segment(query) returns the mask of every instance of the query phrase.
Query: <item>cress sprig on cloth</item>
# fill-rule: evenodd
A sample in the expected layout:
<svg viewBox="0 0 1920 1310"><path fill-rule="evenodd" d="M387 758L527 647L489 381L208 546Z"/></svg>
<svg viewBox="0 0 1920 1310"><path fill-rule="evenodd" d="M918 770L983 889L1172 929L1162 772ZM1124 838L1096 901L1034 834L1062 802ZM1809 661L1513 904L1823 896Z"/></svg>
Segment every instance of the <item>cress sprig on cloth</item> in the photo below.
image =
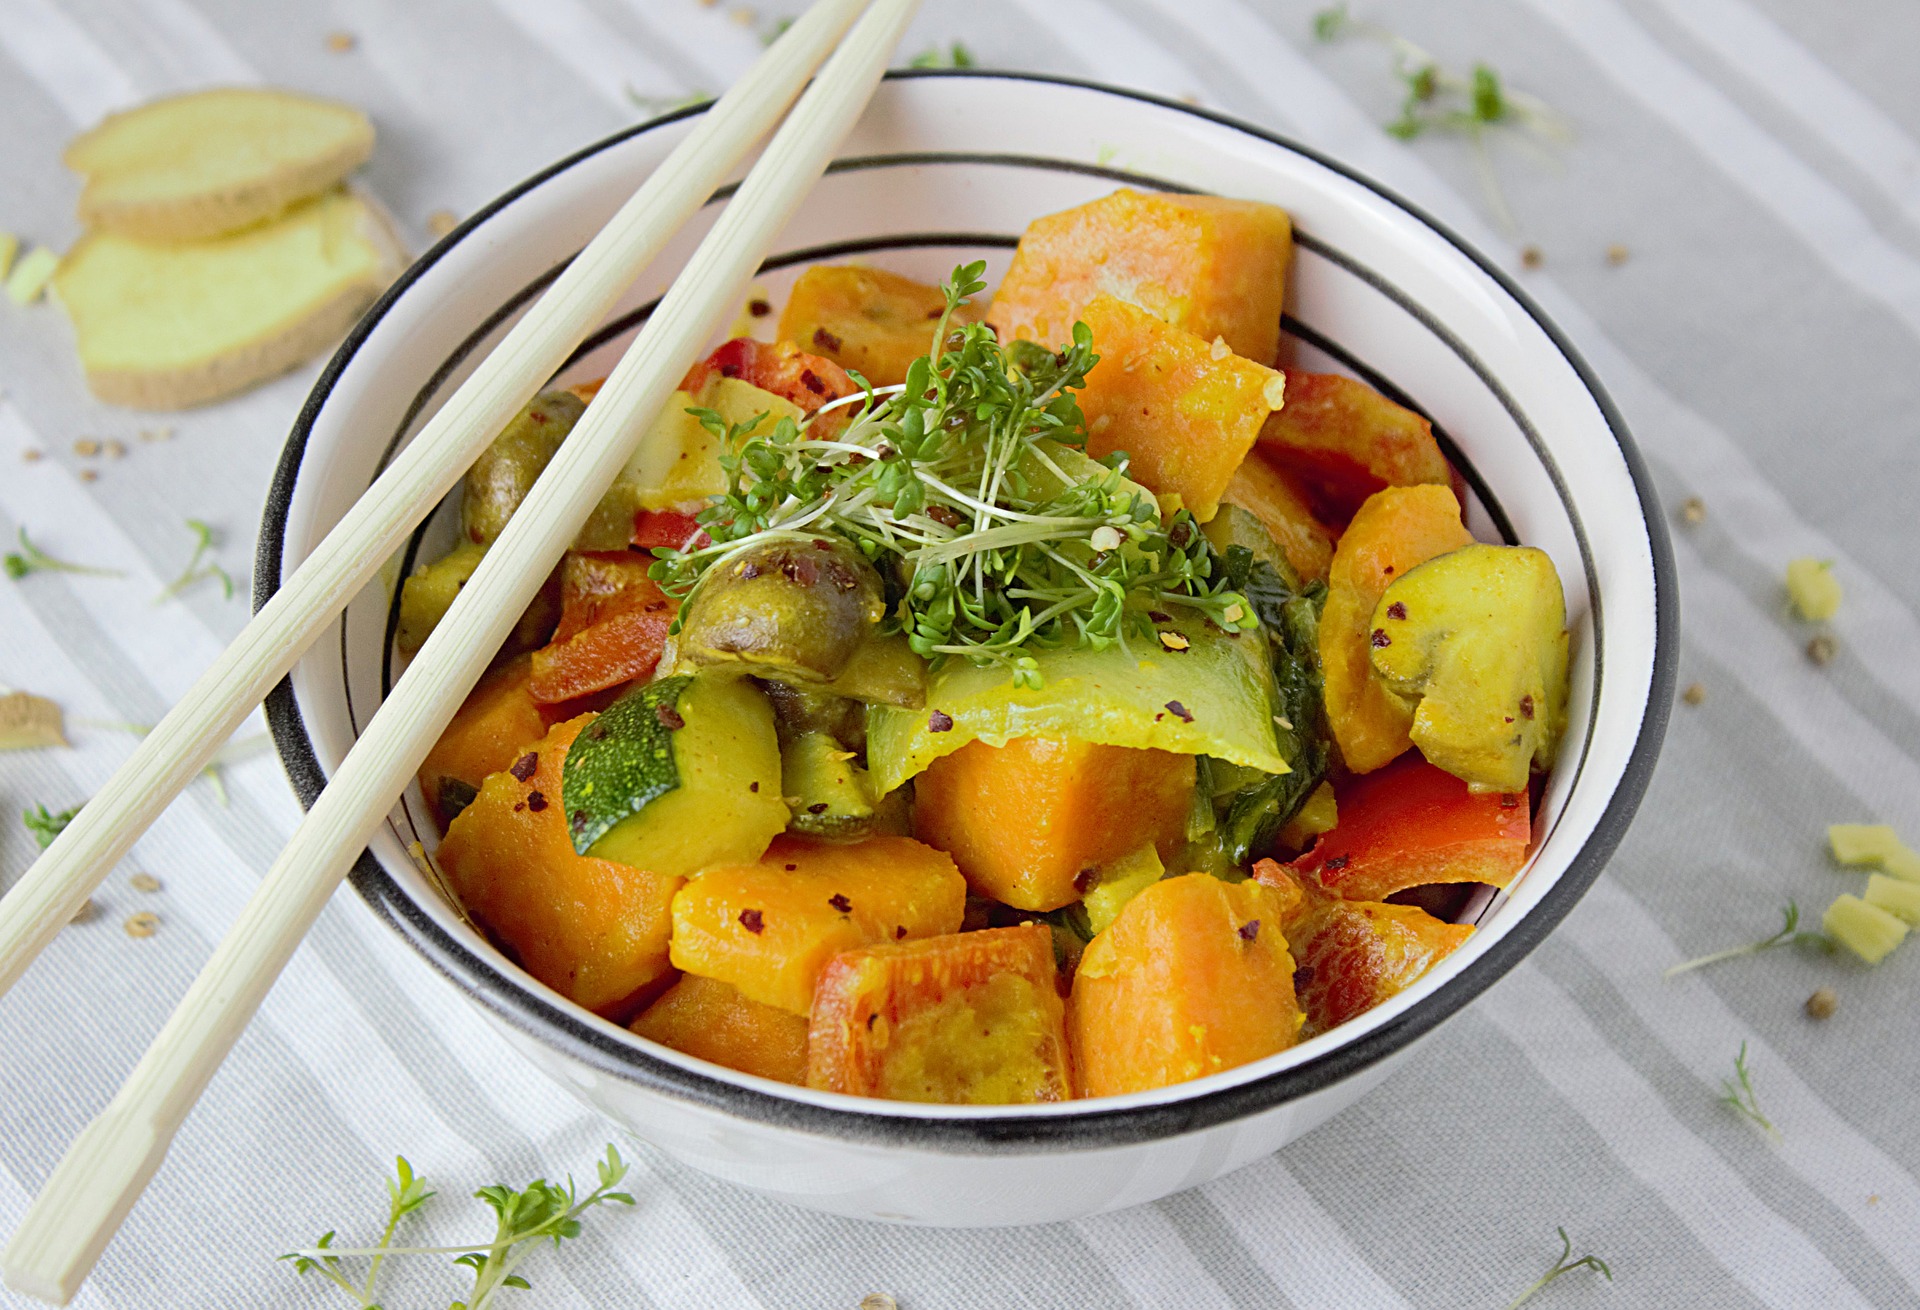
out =
<svg viewBox="0 0 1920 1310"><path fill-rule="evenodd" d="M730 428L713 411L692 410L724 442L728 492L698 516L713 544L690 552L662 549L652 574L671 595L687 596L708 569L754 544L835 535L856 543L895 589L888 629L905 632L914 651L934 661L954 656L1010 668L1017 686L1041 685L1035 651L1152 639L1151 610L1181 608L1198 612L1227 632L1258 627L1252 607L1227 582L1198 526L1184 509L1164 516L1155 500L1125 478L1125 456L1111 455L1089 476L1084 460L1062 454L1085 447L1085 420L1073 395L1097 360L1087 328L1076 324L1072 344L1056 354L1024 342L1004 348L986 325L954 325L954 310L984 289L982 261L955 268L927 355L913 363L902 386L872 388L828 405L800 424L785 418L764 434L754 433L764 415Z"/></svg>

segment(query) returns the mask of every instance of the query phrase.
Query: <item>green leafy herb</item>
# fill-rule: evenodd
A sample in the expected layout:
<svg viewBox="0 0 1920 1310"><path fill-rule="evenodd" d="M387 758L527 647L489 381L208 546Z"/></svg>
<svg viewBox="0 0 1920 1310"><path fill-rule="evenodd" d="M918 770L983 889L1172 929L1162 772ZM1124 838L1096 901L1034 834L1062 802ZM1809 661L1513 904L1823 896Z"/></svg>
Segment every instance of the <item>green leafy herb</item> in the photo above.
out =
<svg viewBox="0 0 1920 1310"><path fill-rule="evenodd" d="M1379 24L1355 18L1343 1L1314 15L1311 32L1321 42L1334 42L1350 35L1377 41L1390 51L1392 75L1404 88L1399 115L1384 127L1394 137L1408 141L1433 131L1456 133L1468 138L1488 204L1498 222L1511 234L1518 229L1493 167L1485 136L1490 129L1507 128L1539 141L1565 143L1572 134L1562 117L1542 100L1510 88L1492 66L1478 62L1464 78L1442 67L1429 52Z"/></svg>
<svg viewBox="0 0 1920 1310"><path fill-rule="evenodd" d="M913 57L909 62L909 67L919 69L966 68L975 66L976 61L969 48L956 39L944 51L937 45L929 47Z"/></svg>
<svg viewBox="0 0 1920 1310"><path fill-rule="evenodd" d="M1556 1228L1564 1249L1551 1267L1538 1279L1527 1287L1507 1306L1506 1310L1517 1310L1558 1279L1577 1269L1586 1268L1599 1273L1611 1283L1612 1275L1607 1264L1598 1257L1590 1254L1576 1259L1571 1258L1571 1242L1564 1228Z"/></svg>
<svg viewBox="0 0 1920 1310"><path fill-rule="evenodd" d="M1725 960L1763 952L1780 946L1795 945L1831 951L1835 944L1823 933L1799 929L1799 912L1795 901L1790 900L1783 911L1783 926L1779 931L1763 939L1713 953L1678 964L1665 971L1665 977L1669 978Z"/></svg>
<svg viewBox="0 0 1920 1310"><path fill-rule="evenodd" d="M25 527L18 529L19 551L7 553L0 561L8 577L17 580L35 572L51 572L110 577L124 577L122 571L81 565L62 560L47 554L30 541Z"/></svg>
<svg viewBox="0 0 1920 1310"><path fill-rule="evenodd" d="M58 812L49 812L43 804L37 803L32 809L23 812L22 820L25 827L33 834L40 849L45 850L58 837L79 813L81 806L77 805L69 809Z"/></svg>
<svg viewBox="0 0 1920 1310"><path fill-rule="evenodd" d="M195 547L187 564L179 576L164 589L156 599L156 603L172 598L199 582L210 578L218 580L222 587L224 599L232 600L234 588L232 578L217 561L201 562L215 546L213 530L205 522L195 519L188 519L185 524L195 538Z"/></svg>
<svg viewBox="0 0 1920 1310"><path fill-rule="evenodd" d="M545 1241L557 1245L581 1234L581 1216L599 1204L635 1204L631 1194L615 1190L629 1168L611 1144L597 1167L598 1187L582 1198L570 1176L564 1186L537 1179L520 1190L494 1184L473 1193L494 1211L497 1226L491 1241L454 1246L396 1247L390 1243L398 1222L433 1196L403 1158L396 1159L396 1178L388 1182L389 1218L379 1245L362 1248L335 1247L331 1230L311 1248L282 1255L280 1259L293 1261L297 1273L318 1272L339 1287L363 1310L379 1310L373 1298L376 1277L385 1258L398 1255L456 1255L455 1264L472 1271L473 1284L465 1299L451 1302L450 1310L489 1310L501 1288L527 1289L531 1284L515 1270ZM340 1265L343 1258L371 1258L366 1281L356 1286Z"/></svg>
<svg viewBox="0 0 1920 1310"><path fill-rule="evenodd" d="M767 433L751 435L757 423L727 425L712 411L691 410L724 443L728 491L698 516L713 543L688 553L660 547L652 574L671 595L688 596L707 570L755 544L837 536L853 542L893 584L887 631L904 631L913 650L934 662L954 657L1010 669L1017 687L1041 685L1035 651L1153 640L1152 610L1188 608L1230 633L1258 627L1251 603L1231 587L1198 526L1184 509L1165 517L1151 494L1126 479L1123 453L1096 462L1084 455L1085 419L1073 395L1097 359L1086 325L1076 324L1071 344L1056 354L1026 342L1004 348L985 324L954 324L953 312L983 289L984 261L955 269L927 356L913 362L904 385L874 389L830 403L800 424L785 417Z"/></svg>
<svg viewBox="0 0 1920 1310"><path fill-rule="evenodd" d="M1777 1142L1781 1140L1781 1135L1765 1114L1761 1111L1746 1062L1747 1044L1743 1041L1735 1062L1735 1077L1722 1079L1723 1093L1719 1101L1758 1126Z"/></svg>

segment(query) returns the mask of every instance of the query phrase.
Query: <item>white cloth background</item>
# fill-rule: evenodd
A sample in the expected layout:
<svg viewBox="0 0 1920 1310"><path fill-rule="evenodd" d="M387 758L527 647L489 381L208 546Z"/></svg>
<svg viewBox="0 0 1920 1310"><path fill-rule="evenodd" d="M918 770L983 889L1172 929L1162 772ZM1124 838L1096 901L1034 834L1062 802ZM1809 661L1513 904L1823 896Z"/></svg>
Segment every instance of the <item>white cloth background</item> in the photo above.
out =
<svg viewBox="0 0 1920 1310"><path fill-rule="evenodd" d="M1556 1252L1556 1224L1613 1265L1614 1286L1574 1274L1539 1305L1847 1307L1920 1305L1920 947L1877 969L1784 951L1664 983L1665 965L1769 931L1789 896L1813 912L1861 880L1827 867L1823 825L1872 817L1920 834L1920 607L1912 425L1920 403L1920 9L1879 0L1455 0L1361 0L1361 8L1455 64L1485 57L1571 119L1579 139L1550 161L1495 143L1508 197L1545 265L1521 276L1599 370L1645 451L1668 505L1702 495L1707 521L1676 530L1685 620L1681 680L1706 686L1705 703L1679 707L1652 790L1610 870L1555 936L1363 1103L1279 1154L1205 1188L1124 1213L1056 1227L1001 1232L909 1232L823 1218L759 1200L636 1150L638 1211L597 1214L583 1240L533 1261L525 1306L844 1307L886 1289L905 1307L1480 1307L1504 1305ZM367 178L424 247L430 211L467 212L534 169L689 92L718 90L746 66L782 5L662 0L0 0L0 227L61 247L75 236L62 142L112 108L199 84L263 81L366 106L381 134ZM368 1237L383 1211L382 1170L402 1152L440 1188L418 1240L461 1241L489 1229L473 1187L590 1170L611 1130L508 1051L456 994L344 893L332 905L209 1092L77 1305L226 1307L344 1303L271 1258L329 1228ZM57 697L79 720L151 722L244 619L245 572L271 466L317 366L173 423L170 442L139 442L146 420L88 400L58 310L0 308L0 538L26 527L54 554L129 569L125 581L42 575L0 584L0 682ZM273 757L229 769L230 805L198 783L102 888L99 918L69 930L0 1005L0 1230L9 1231L65 1146L129 1069L298 816ZM1377 46L1313 44L1306 0L931 0L902 54L959 38L983 64L1063 72L1198 100L1328 150L1397 189L1518 268L1518 242L1495 231L1458 141L1396 142L1380 130L1399 100ZM32 858L18 810L83 800L129 748L126 735L79 723L75 750L0 755L0 887ZM1816 668L1784 609L1781 570L1794 555L1830 557L1847 592L1833 663ZM152 603L191 549L186 517L211 522L242 591ZM1715 1102L1743 1040L1778 1146ZM394 1268L388 1307L443 1305L457 1285L437 1257ZM1816 1024L1800 1003L1823 983L1839 991L1839 1013ZM122 461L76 457L84 436L127 442ZM119 925L141 908L161 916L157 935L136 941ZM136 870L164 881L158 894L127 885Z"/></svg>

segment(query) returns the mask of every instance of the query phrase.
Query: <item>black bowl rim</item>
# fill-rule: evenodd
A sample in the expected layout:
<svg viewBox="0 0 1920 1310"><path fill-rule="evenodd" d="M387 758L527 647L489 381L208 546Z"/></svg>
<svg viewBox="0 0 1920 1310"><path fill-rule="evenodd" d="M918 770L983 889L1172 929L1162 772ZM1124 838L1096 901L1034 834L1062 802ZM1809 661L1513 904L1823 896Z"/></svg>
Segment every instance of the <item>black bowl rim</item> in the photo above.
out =
<svg viewBox="0 0 1920 1310"><path fill-rule="evenodd" d="M807 1135L951 1154L997 1155L1105 1149L1185 1135L1270 1110L1333 1086L1398 1053L1458 1012L1535 949L1585 894L1621 840L1650 780L1669 721L1677 669L1678 595L1671 543L1652 479L1620 413L1594 371L1558 325L1498 265L1425 210L1341 162L1292 139L1227 115L1138 91L1073 77L982 69L889 71L888 81L928 78L1003 80L1052 85L1127 99L1212 122L1305 157L1367 189L1429 228L1492 278L1530 317L1566 359L1594 400L1617 443L1640 503L1651 557L1655 591L1654 657L1646 711L1621 778L1589 837L1545 896L1488 951L1397 1019L1311 1060L1246 1082L1157 1105L1023 1115L1014 1109L986 1117L925 1117L816 1104L682 1067L610 1036L468 949L408 897L369 851L362 852L350 876L369 907L447 977L513 1027L598 1071L704 1109ZM395 302L449 250L504 206L573 166L635 136L705 110L696 104L611 134L522 181L470 216L405 271L356 324L315 383L293 426L269 488L256 555L253 596L256 612L279 590L291 501L313 423L348 364ZM311 807L326 781L288 678L270 693L264 708L284 767L304 807Z"/></svg>

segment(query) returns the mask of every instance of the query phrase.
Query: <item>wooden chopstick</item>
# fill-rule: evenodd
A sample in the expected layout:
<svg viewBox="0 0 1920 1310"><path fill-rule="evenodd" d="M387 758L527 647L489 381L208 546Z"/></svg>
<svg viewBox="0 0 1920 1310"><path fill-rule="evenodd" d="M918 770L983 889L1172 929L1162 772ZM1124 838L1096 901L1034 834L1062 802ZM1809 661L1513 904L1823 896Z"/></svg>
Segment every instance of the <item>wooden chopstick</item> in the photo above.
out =
<svg viewBox="0 0 1920 1310"><path fill-rule="evenodd" d="M329 897L546 577L669 397L688 362L731 312L764 256L867 103L919 0L876 0L800 100L459 597L367 727L169 1021L107 1109L75 1140L40 1192L0 1261L9 1287L62 1305L72 1296L162 1160L177 1129Z"/></svg>
<svg viewBox="0 0 1920 1310"><path fill-rule="evenodd" d="M420 432L96 794L0 902L0 996L77 913L118 860L210 759L352 597L362 589L505 425L608 313L628 286L776 123L869 0L819 0L711 109Z"/></svg>

